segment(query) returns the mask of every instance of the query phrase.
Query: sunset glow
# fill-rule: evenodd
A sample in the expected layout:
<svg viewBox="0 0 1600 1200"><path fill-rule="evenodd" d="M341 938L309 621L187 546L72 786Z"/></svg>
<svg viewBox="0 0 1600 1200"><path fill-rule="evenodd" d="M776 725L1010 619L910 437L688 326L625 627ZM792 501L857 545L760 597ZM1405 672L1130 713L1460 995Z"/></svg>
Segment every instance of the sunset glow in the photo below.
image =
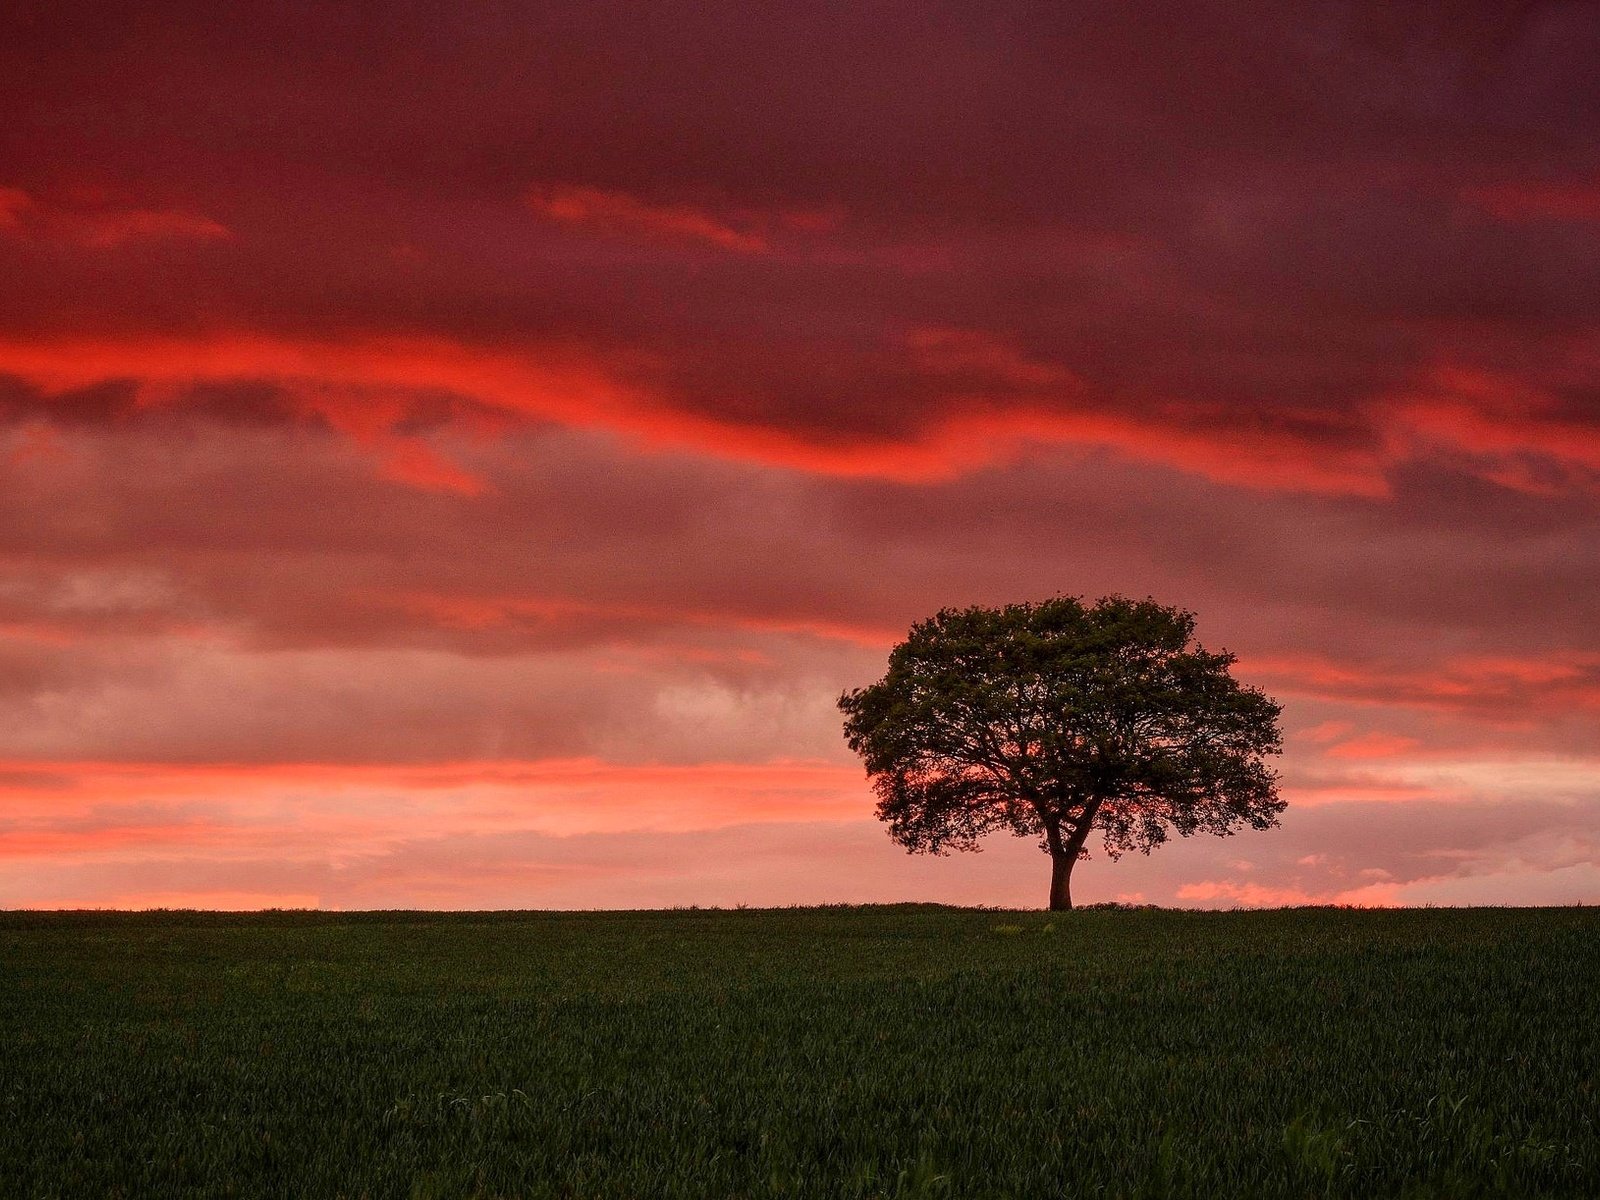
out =
<svg viewBox="0 0 1600 1200"><path fill-rule="evenodd" d="M943 606L1120 593L1193 609L1202 643L1240 655L1236 675L1284 702L1283 827L1080 867L1079 898L1190 905L1600 902L1600 94L1592 80L1600 18L1585 6L1352 7L1312 19L1249 4L1183 10L1192 38L1153 37L1135 7L902 5L659 11L649 6L419 7L381 25L343 7L290 2L250 11L177 3L85 18L69 4L0 21L0 907L626 907L916 900L1035 905L1042 870L1032 843L997 838L978 856L910 858L883 835L860 764L842 743L836 697L875 678L907 626Z"/></svg>

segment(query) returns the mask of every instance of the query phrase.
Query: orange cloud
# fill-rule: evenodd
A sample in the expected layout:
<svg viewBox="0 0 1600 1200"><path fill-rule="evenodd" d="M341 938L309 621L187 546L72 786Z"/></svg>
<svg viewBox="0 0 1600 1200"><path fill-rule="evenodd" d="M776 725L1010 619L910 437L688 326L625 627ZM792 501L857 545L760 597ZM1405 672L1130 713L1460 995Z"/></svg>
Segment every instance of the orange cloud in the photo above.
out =
<svg viewBox="0 0 1600 1200"><path fill-rule="evenodd" d="M557 836L637 830L688 831L764 822L857 820L871 811L871 801L858 768L821 762L716 763L626 766L587 758L533 761L486 760L419 764L363 763L196 764L113 762L0 762L0 794L7 820L0 830L0 857L94 858L134 848L147 855L202 843L210 853L236 854L269 849L281 855L325 856L334 842L344 854L374 852L396 841L437 836L442 827L462 835L518 830ZM291 799L299 795L318 795L317 807L304 811Z"/></svg>
<svg viewBox="0 0 1600 1200"><path fill-rule="evenodd" d="M1228 880L1208 880L1179 886L1174 894L1181 900L1208 902L1230 901L1240 907L1263 908L1321 905L1382 908L1408 904L1402 885L1385 882L1373 882L1354 887L1331 887L1314 892L1292 885L1275 886Z"/></svg>
<svg viewBox="0 0 1600 1200"><path fill-rule="evenodd" d="M127 210L81 214L72 219L78 230L77 236L85 245L102 248L116 247L135 239L171 238L208 240L230 238L232 232L217 221L199 214L162 210Z"/></svg>
<svg viewBox="0 0 1600 1200"><path fill-rule="evenodd" d="M1283 787L1283 795L1294 809L1353 804L1382 804L1389 805L1440 799L1438 792L1431 786L1403 781L1361 776L1348 776L1327 781L1307 782L1294 782Z"/></svg>
<svg viewBox="0 0 1600 1200"><path fill-rule="evenodd" d="M51 240L70 242L97 249L114 248L138 239L187 239L210 240L231 238L231 230L208 216L179 210L47 205L20 189L0 186L0 229Z"/></svg>
<svg viewBox="0 0 1600 1200"><path fill-rule="evenodd" d="M18 188L0 186L0 228L11 229L21 228L23 214L32 206L32 200L26 192Z"/></svg>
<svg viewBox="0 0 1600 1200"><path fill-rule="evenodd" d="M1354 726L1351 722L1340 720L1327 720L1310 727L1296 731L1293 736L1319 744L1325 744L1336 741L1353 732Z"/></svg>
<svg viewBox="0 0 1600 1200"><path fill-rule="evenodd" d="M553 344L521 349L474 346L451 339L378 335L315 339L240 332L191 337L0 336L0 369L55 393L118 379L138 382L142 404L151 408L181 403L186 388L202 383L272 382L284 388L302 412L323 419L375 453L385 476L421 487L473 495L487 485L410 429L418 404L444 395L462 402L450 418L491 428L493 420L540 421L617 433L648 449L688 449L718 457L829 476L927 484L1010 463L1039 447L1079 447L1164 465L1244 489L1386 498L1390 468L1443 448L1477 458L1484 475L1525 491L1544 488L1527 458L1600 472L1600 432L1558 407L1547 394L1509 377L1445 365L1431 370L1421 388L1377 403L1366 417L1380 433L1371 439L1320 440L1293 429L1230 419L1225 408L1175 401L1134 410L1099 404L1065 367L1028 356L993 334L926 327L907 334L903 350L912 369L938 385L928 418L905 436L823 438L783 426L724 419L687 410L665 387L648 381L668 373L666 364L650 356Z"/></svg>
<svg viewBox="0 0 1600 1200"><path fill-rule="evenodd" d="M870 818L871 799L856 768L804 762L623 767L593 759L453 762L416 765L296 763L268 765L13 761L0 764L0 902L50 907L497 907L816 902L932 898L965 903L1038 903L1038 851L1024 839L997 838L982 855L936 859L900 853ZM1496 830L1485 844L1483 825L1500 806L1430 803L1369 809L1358 819L1321 817L1296 796L1283 832L1251 842L1248 864L1237 859L1240 844L1195 838L1161 854L1085 871L1094 898L1131 895L1202 905L1452 903L1592 900L1597 879L1586 844L1586 810L1564 810L1573 832L1527 841L1527 833ZM1538 829L1539 811L1517 817L1513 805L1508 830ZM1388 799L1356 790L1349 803Z"/></svg>
<svg viewBox="0 0 1600 1200"><path fill-rule="evenodd" d="M738 227L704 211L684 205L653 205L626 193L590 187L557 185L531 188L526 197L528 205L538 214L554 222L613 236L633 236L656 240L701 242L743 254L762 254L770 249L765 235Z"/></svg>
<svg viewBox="0 0 1600 1200"><path fill-rule="evenodd" d="M1277 907L1310 905L1329 902L1326 897L1320 897L1296 888L1229 881L1202 881L1179 886L1176 893L1178 899L1205 901L1233 901L1243 907Z"/></svg>
<svg viewBox="0 0 1600 1200"><path fill-rule="evenodd" d="M1440 448L1486 459L1484 474L1505 486L1534 493L1549 492L1552 484L1538 475L1526 460L1531 455L1565 466L1600 472L1600 428L1563 408L1552 393L1514 375L1442 363L1427 371L1419 389L1393 399L1385 427L1392 457L1398 458ZM1580 382L1593 368L1574 362L1564 368Z"/></svg>
<svg viewBox="0 0 1600 1200"><path fill-rule="evenodd" d="M379 450L380 476L424 490L455 493L461 495L479 495L488 488L484 480L447 459L422 439L388 435L368 442Z"/></svg>
<svg viewBox="0 0 1600 1200"><path fill-rule="evenodd" d="M120 378L140 381L146 405L170 404L183 387L199 382L272 381L292 388L304 408L377 448L394 476L468 492L478 484L464 473L435 462L409 469L394 430L407 410L400 396L449 393L516 417L612 431L654 448L686 447L727 458L840 477L877 478L910 483L944 480L1013 459L1032 445L1074 445L1109 448L1135 459L1165 463L1245 487L1379 496L1387 492L1380 463L1363 451L1331 453L1275 432L1205 423L1180 407L1150 417L1096 410L1062 411L1033 402L998 408L985 399L955 399L954 410L906 439L823 443L777 427L737 424L677 409L666 395L630 381L649 367L645 359L622 357L609 362L562 347L523 351L478 348L438 338L371 337L336 340L291 339L260 334L221 334L200 339L153 336L133 338L0 338L0 370L57 392ZM923 337L915 352L947 369L979 366L1032 384L1066 377L993 343L941 334Z"/></svg>
<svg viewBox="0 0 1600 1200"><path fill-rule="evenodd" d="M81 906L87 907L137 911L155 909L196 909L230 912L258 911L268 909L314 909L320 907L321 899L318 894L229 890L150 891L118 894ZM51 903L51 909L76 906Z"/></svg>
<svg viewBox="0 0 1600 1200"><path fill-rule="evenodd" d="M1241 671L1274 690L1365 704L1459 710L1479 708L1500 712L1528 712L1531 706L1556 704L1565 709L1600 709L1600 661L1588 653L1523 659L1501 656L1459 657L1424 667L1390 663L1347 663L1312 655L1253 656L1241 660Z"/></svg>
<svg viewBox="0 0 1600 1200"><path fill-rule="evenodd" d="M1394 757L1415 749L1422 745L1419 739L1373 731L1328 747L1323 753L1329 757L1356 759L1369 759Z"/></svg>
<svg viewBox="0 0 1600 1200"><path fill-rule="evenodd" d="M1497 218L1510 222L1550 220L1583 222L1600 221L1600 181L1579 180L1560 182L1524 181L1505 182L1469 189L1463 193L1463 198Z"/></svg>
<svg viewBox="0 0 1600 1200"><path fill-rule="evenodd" d="M203 821L176 823L148 821L134 824L112 824L88 828L13 828L0 830L0 860L36 857L97 857L109 852L136 850L142 853L168 852L175 847L189 845L212 845L227 838L231 832L227 824Z"/></svg>
<svg viewBox="0 0 1600 1200"><path fill-rule="evenodd" d="M78 642L81 636L80 630L64 622L40 621L36 620L22 621L0 620L0 637L58 647L68 647Z"/></svg>

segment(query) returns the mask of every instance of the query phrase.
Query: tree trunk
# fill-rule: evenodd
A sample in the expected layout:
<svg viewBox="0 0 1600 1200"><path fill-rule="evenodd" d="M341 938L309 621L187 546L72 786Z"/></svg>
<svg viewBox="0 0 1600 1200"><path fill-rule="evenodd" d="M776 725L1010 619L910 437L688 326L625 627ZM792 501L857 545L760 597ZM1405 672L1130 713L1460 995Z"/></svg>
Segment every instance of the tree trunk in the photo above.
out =
<svg viewBox="0 0 1600 1200"><path fill-rule="evenodd" d="M1050 911L1066 911L1072 908L1070 885L1071 872L1078 856L1075 852L1053 853L1051 854L1052 868L1052 875L1049 907Z"/></svg>

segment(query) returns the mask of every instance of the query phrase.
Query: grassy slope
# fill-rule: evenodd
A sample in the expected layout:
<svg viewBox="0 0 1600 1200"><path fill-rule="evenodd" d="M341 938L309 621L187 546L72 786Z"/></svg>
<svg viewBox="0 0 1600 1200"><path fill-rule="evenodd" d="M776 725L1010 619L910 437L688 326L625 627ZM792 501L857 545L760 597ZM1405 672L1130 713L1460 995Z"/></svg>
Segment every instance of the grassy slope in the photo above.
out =
<svg viewBox="0 0 1600 1200"><path fill-rule="evenodd" d="M0 915L0 1196L769 1196L1346 1195L1600 1195L1600 910L1556 910L1008 913L912 907L621 914Z"/></svg>

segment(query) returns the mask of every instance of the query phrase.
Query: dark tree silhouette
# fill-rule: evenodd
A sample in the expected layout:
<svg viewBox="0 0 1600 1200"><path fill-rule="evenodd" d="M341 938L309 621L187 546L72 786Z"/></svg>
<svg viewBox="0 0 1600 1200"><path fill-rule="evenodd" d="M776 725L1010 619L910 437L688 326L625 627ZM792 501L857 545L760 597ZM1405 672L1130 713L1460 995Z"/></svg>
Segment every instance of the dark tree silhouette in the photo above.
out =
<svg viewBox="0 0 1600 1200"><path fill-rule="evenodd" d="M1155 603L1110 596L1090 606L1071 596L1041 602L943 611L913 626L906 640L892 650L884 679L840 697L848 745L863 758L891 836L913 853L975 849L981 836L998 829L1036 838L1052 859L1051 909L1070 909L1070 876L1092 829L1100 829L1110 859L1132 849L1147 853L1175 833L1231 834L1241 827L1270 828L1285 806L1264 756L1280 752L1279 706L1256 688L1241 685L1228 673L1235 656L1208 652L1193 642L1194 614Z"/></svg>

